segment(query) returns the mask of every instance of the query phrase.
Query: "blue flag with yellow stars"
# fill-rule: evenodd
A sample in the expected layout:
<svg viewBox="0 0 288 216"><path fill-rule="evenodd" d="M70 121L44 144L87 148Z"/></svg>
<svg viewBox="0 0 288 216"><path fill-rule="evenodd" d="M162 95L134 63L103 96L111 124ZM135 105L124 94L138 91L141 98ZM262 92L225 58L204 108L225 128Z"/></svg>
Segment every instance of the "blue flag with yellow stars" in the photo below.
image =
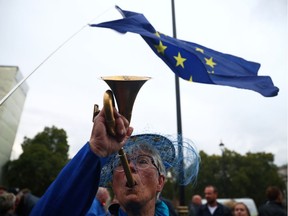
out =
<svg viewBox="0 0 288 216"><path fill-rule="evenodd" d="M130 32L140 34L156 55L164 61L176 75L188 81L202 83L229 86L256 91L266 97L276 96L279 90L273 83L269 76L258 76L258 71L260 67L259 63L248 61L242 58L227 54L221 53L197 44L173 38L156 31L143 14L122 10L116 6L124 18L108 22L104 22L99 24L91 24L90 27L101 27L113 29L121 33Z"/></svg>

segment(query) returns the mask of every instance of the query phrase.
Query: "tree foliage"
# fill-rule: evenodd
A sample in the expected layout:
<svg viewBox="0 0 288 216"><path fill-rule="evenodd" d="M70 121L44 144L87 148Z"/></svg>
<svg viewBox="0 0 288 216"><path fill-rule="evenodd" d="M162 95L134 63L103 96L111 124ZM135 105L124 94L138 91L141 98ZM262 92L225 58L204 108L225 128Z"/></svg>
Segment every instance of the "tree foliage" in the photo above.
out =
<svg viewBox="0 0 288 216"><path fill-rule="evenodd" d="M4 167L3 172L4 181L8 187L12 187L27 188L31 189L34 194L41 196L52 182L63 167L67 163L68 159L68 155L69 145L68 145L66 132L62 129L58 129L54 126L50 127L44 127L44 131L39 133L32 139L25 137L23 143L21 144L23 152L18 159L13 161L9 161Z"/></svg>
<svg viewBox="0 0 288 216"><path fill-rule="evenodd" d="M275 185L279 187L284 191L285 189L285 182L279 175L277 166L273 163L274 159L273 154L261 152L257 153L251 153L249 152L244 155L240 155L239 153L225 149L222 155L208 155L204 152L200 151L201 160L200 169L197 181L193 186L192 184L185 186L185 198L187 203L189 203L192 195L197 194L204 195L203 192L206 185L214 185L218 188L219 194L219 198L253 198L257 206L258 206L266 200L265 193L266 188L271 185ZM168 187L172 189L173 185ZM173 197L169 197L167 198L173 199ZM177 197L177 194L172 195ZM164 189L166 190L166 185ZM165 194L169 194L165 192Z"/></svg>
<svg viewBox="0 0 288 216"><path fill-rule="evenodd" d="M268 186L272 185L276 185L284 191L286 189L284 180L279 176L277 167L274 163L274 154L261 152L257 153L247 153L243 155L225 148L222 155L208 155L204 152L200 150L201 161L199 175L196 183L185 186L185 198L187 205L193 194L199 194L203 196L204 187L211 184L218 188L219 192L219 198L252 198L258 206L265 201L265 191ZM68 153L69 147L66 132L62 129L58 129L53 126L51 128L46 127L32 139L25 137L22 146L23 152L17 160L10 161L4 166L3 173L4 183L9 187L30 188L35 195L41 196L56 177L60 171L68 161ZM162 196L171 200L179 200L179 185L177 185L176 177L172 169L172 176L166 184L162 193Z"/></svg>

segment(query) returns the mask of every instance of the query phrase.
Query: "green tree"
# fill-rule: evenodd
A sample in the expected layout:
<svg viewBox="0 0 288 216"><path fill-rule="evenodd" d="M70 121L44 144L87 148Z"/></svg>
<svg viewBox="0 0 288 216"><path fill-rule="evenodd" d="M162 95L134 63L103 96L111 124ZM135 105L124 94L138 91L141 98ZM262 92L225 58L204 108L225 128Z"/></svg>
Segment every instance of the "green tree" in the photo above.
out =
<svg viewBox="0 0 288 216"><path fill-rule="evenodd" d="M218 188L219 192L219 198L235 198L248 197L253 198L257 206L258 206L266 200L265 193L266 188L270 185L276 185L284 191L285 189L285 183L279 175L277 166L273 163L274 159L273 154L261 152L257 153L251 153L249 152L244 155L240 155L239 153L225 149L222 156L216 155L208 155L202 151L200 152L201 160L200 169L196 185L188 185L186 190L188 194L186 198L188 203L192 194L199 194L203 195L204 187L211 184Z"/></svg>
<svg viewBox="0 0 288 216"><path fill-rule="evenodd" d="M10 187L28 188L31 189L34 194L41 196L52 182L60 171L68 161L68 155L69 145L68 145L66 132L62 129L58 129L54 126L50 127L44 127L44 131L39 133L32 139L25 137L23 142L21 145L23 152L16 161L10 161L4 166L3 173L5 183Z"/></svg>

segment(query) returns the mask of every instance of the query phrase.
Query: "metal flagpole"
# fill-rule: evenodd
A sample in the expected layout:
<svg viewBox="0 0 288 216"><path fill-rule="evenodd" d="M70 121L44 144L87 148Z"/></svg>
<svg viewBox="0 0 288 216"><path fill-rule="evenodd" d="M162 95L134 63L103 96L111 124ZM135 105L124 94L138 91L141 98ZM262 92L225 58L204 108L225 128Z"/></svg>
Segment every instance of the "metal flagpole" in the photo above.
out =
<svg viewBox="0 0 288 216"><path fill-rule="evenodd" d="M178 153L183 159L183 151L182 146L183 148L182 131L182 127L181 110L180 93L180 89L179 78L176 74L175 76L175 84L176 98L176 102L177 122L177 127L178 139L178 143L180 144L178 148ZM185 197L185 189L184 185L179 185L179 204L181 208L177 209L179 210L179 213L184 213L186 216L185 212L186 213L188 213L188 208L186 212ZM173 33L173 37L177 39L176 30L175 9L175 7L174 0L171 0L172 6L172 19ZM179 176L179 179L183 179L183 172L180 172ZM180 164L180 170L183 170L184 165L182 160L182 164Z"/></svg>

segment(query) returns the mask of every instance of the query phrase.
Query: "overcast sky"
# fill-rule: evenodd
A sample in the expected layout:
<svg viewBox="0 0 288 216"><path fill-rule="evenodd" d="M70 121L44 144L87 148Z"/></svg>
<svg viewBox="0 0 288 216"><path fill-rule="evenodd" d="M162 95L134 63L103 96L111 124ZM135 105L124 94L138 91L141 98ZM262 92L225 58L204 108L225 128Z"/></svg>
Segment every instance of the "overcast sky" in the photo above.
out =
<svg viewBox="0 0 288 216"><path fill-rule="evenodd" d="M174 73L153 52L139 35L130 33L123 35L108 29L87 27L87 23L97 23L121 18L114 6L118 5L124 10L128 10L144 14L157 31L172 36L171 2L164 0L123 0L119 1L105 0L0 0L0 65L19 66L24 77L29 74L60 46L65 44L43 64L27 81L29 89L11 158L17 158L21 152L21 145L25 136L32 138L46 126L62 128L67 132L71 158L89 140L92 124L91 118L94 102L102 107L103 95L109 86L100 77L110 75L127 75L148 76L153 78L143 85L135 101L131 123L136 133L155 132L163 134L176 135L177 131ZM281 165L287 162L287 0L243 0L239 1L223 0L175 0L176 16L177 38L193 42L221 52L238 56L262 64L258 75L269 75L280 90L279 95L271 98L266 98L255 92L231 87L199 84L180 80L181 107L183 136L192 140L199 150L203 150L208 154L221 154L219 146L221 140L227 149L243 154L250 152L267 152L275 154L275 163Z"/></svg>

